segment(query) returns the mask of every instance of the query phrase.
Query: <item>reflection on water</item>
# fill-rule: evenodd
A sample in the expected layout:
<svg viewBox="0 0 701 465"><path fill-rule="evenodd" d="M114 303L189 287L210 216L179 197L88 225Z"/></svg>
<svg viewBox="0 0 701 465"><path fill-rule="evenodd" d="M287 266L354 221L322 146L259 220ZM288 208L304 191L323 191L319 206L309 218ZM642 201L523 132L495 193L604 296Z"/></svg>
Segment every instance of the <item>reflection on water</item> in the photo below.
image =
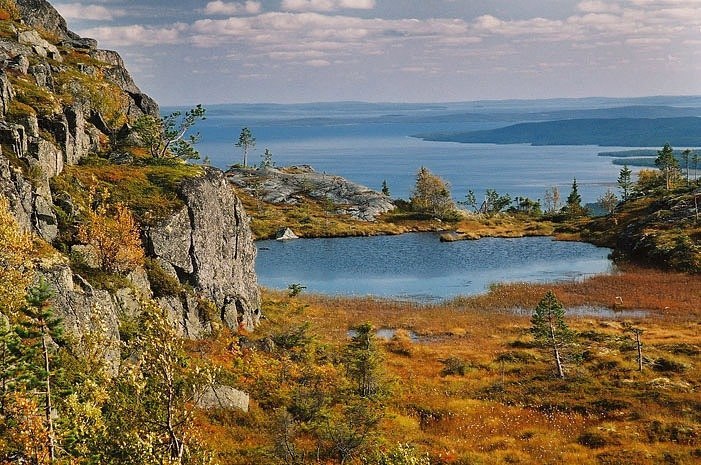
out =
<svg viewBox="0 0 701 465"><path fill-rule="evenodd" d="M538 283L581 279L587 276L611 272L612 265L608 257L610 250L583 243L555 241L546 237L511 239L488 238L477 241L441 243L437 234L424 233L389 236L324 239L305 239L285 242L263 241L257 243L259 251L256 268L261 286L285 290L290 283L300 283L307 287L308 292L335 295L375 296L422 302L432 302L461 295L477 294L487 291L490 284L501 282L531 282Z"/></svg>

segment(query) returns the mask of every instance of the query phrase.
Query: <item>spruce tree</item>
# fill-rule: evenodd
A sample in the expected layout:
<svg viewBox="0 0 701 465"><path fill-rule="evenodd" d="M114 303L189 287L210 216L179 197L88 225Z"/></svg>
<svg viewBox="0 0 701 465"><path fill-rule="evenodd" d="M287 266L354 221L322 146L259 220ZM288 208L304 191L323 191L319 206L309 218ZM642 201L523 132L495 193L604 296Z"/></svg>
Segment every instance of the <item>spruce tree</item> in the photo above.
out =
<svg viewBox="0 0 701 465"><path fill-rule="evenodd" d="M633 182L631 177L632 171L625 165L621 168L617 182L619 187L622 192L622 199L624 202L628 200L633 186Z"/></svg>
<svg viewBox="0 0 701 465"><path fill-rule="evenodd" d="M380 392L380 370L381 358L372 324L366 323L351 328L353 335L349 344L346 349L345 358L345 365L348 376L351 381L356 387L355 391L360 397L371 398Z"/></svg>
<svg viewBox="0 0 701 465"><path fill-rule="evenodd" d="M22 380L27 376L27 365L22 356L22 345L21 340L14 327L6 316L0 313L0 415L4 415L8 395L12 392L22 390Z"/></svg>
<svg viewBox="0 0 701 465"><path fill-rule="evenodd" d="M389 197L390 195L390 191L386 180L383 180L381 187L381 193L384 195Z"/></svg>
<svg viewBox="0 0 701 465"><path fill-rule="evenodd" d="M571 191L567 199L565 208L569 216L573 217L580 216L584 214L584 209L581 204L581 196L578 192L578 185L576 179L574 177Z"/></svg>
<svg viewBox="0 0 701 465"><path fill-rule="evenodd" d="M565 343L571 339L572 334L564 320L565 310L552 291L548 291L535 308L531 320L531 326L530 331L536 341L543 346L552 350L557 372L559 378L565 378L564 368L563 364L561 351Z"/></svg>

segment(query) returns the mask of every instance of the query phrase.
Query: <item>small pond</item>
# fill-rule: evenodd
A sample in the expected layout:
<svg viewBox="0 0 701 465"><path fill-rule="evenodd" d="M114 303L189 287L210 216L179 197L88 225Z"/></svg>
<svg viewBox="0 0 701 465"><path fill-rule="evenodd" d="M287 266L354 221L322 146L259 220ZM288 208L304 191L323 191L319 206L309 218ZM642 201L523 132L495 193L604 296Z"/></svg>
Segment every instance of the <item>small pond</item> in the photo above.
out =
<svg viewBox="0 0 701 465"><path fill-rule="evenodd" d="M405 235L323 239L302 239L290 241L259 241L256 268L261 286L277 289L286 289L292 282L306 286L306 292L336 295L373 296L422 302L433 302L457 296L484 293L492 283L507 282L550 282L582 279L587 276L612 272L612 263L608 257L610 250L583 243L555 241L548 237L538 237L511 239L487 238L476 241L440 242L437 234L429 233L403 234Z"/></svg>

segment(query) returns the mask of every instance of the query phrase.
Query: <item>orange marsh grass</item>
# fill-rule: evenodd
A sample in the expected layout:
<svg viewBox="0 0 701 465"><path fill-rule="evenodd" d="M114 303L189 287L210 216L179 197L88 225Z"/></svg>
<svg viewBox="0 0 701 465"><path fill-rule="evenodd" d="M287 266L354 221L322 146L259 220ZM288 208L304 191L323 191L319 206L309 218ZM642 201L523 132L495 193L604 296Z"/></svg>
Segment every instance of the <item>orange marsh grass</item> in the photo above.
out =
<svg viewBox="0 0 701 465"><path fill-rule="evenodd" d="M665 463L665 457L676 457L676 463L696 463L701 432L698 392L701 387L701 336L698 306L701 277L628 267L615 275L593 277L583 281L544 285L519 284L496 286L486 294L430 305L366 298L347 298L305 294L290 298L285 292L265 290L263 312L266 318L256 332L245 336L256 339L309 322L311 333L324 343L339 347L348 342L348 327L368 321L378 328L403 329L395 341L380 342L390 394L380 430L386 445L408 442L429 453L434 464L551 464L574 463L580 465ZM566 363L567 380L555 379L550 354L534 346L528 333L530 311L549 288L569 307L584 305L612 308L618 295L623 301L623 312L613 317L566 317L569 326L579 333L577 351L583 358ZM232 463L248 463L245 455L266 444L265 432L254 430L252 419L242 414L225 428L213 423L206 431L214 437L221 437ZM649 310L649 315L633 319L644 331L645 371L638 373L632 340L622 332L627 310ZM228 340L201 346L224 366L228 358L240 357ZM465 375L443 374L444 361L451 357L464 361ZM676 370L658 371L652 362L663 358ZM265 414L256 407L254 392L251 416ZM510 310L518 307L526 310L517 316ZM680 443L677 434L687 434ZM420 339L411 341L412 332Z"/></svg>

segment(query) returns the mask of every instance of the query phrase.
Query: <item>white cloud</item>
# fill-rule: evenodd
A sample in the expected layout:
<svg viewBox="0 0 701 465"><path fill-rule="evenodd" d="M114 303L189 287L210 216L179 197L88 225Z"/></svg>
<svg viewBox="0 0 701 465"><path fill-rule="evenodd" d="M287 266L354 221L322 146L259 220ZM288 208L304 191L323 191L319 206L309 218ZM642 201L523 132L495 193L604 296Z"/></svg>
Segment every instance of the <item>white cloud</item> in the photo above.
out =
<svg viewBox="0 0 701 465"><path fill-rule="evenodd" d="M621 6L617 3L606 2L601 0L586 0L580 2L577 6L577 10L587 13L617 13L622 11Z"/></svg>
<svg viewBox="0 0 701 465"><path fill-rule="evenodd" d="M177 23L173 25L165 27L147 27L139 25L108 27L97 27L81 31L81 36L96 38L99 42L108 44L111 46L158 46L162 45L183 43L185 41L184 34L188 28L187 24Z"/></svg>
<svg viewBox="0 0 701 465"><path fill-rule="evenodd" d="M54 5L58 12L65 18L69 20L83 20L106 21L110 21L118 17L125 16L126 12L122 9L108 8L104 6L92 4L72 3L68 3L62 4L58 3Z"/></svg>
<svg viewBox="0 0 701 465"><path fill-rule="evenodd" d="M228 3L221 0L209 1L204 9L204 13L210 15L232 15L230 16L241 14L257 14L261 12L262 8L260 1L252 1L250 0L243 3L236 2L232 3Z"/></svg>
<svg viewBox="0 0 701 465"><path fill-rule="evenodd" d="M650 45L654 46L665 45L670 44L671 40L667 38L630 38L626 40L626 44L633 45Z"/></svg>
<svg viewBox="0 0 701 465"><path fill-rule="evenodd" d="M326 67L332 65L329 61L321 59L316 59L314 60L310 60L305 63L308 65L314 67Z"/></svg>
<svg viewBox="0 0 701 465"><path fill-rule="evenodd" d="M375 8L376 3L375 0L282 0L281 9L285 11L295 11L299 12L304 11L326 12L343 9L352 9L367 10Z"/></svg>

